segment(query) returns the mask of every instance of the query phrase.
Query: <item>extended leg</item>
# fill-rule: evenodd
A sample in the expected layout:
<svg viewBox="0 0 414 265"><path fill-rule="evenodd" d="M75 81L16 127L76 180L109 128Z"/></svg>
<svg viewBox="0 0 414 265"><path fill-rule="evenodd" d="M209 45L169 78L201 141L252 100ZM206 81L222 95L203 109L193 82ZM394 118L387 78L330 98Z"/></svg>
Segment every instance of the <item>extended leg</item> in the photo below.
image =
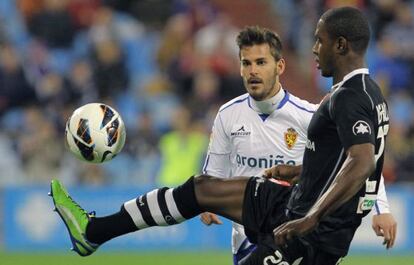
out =
<svg viewBox="0 0 414 265"><path fill-rule="evenodd" d="M200 175L194 179L196 199L202 210L218 214L231 220L241 224L242 222L242 212L245 189L249 178L241 177L235 177L227 179L213 177L206 175Z"/></svg>
<svg viewBox="0 0 414 265"><path fill-rule="evenodd" d="M63 187L58 181L54 180L51 185L53 200L57 210L67 227L75 249L80 255L85 256L92 254L99 245L115 237L152 226L166 226L176 224L191 218L205 211L216 213L237 222L241 222L243 199L244 192L248 178L220 179L205 175L200 175L175 188L167 188L157 189L127 202L122 205L120 211L112 215L103 217L95 217L90 215L72 200Z"/></svg>

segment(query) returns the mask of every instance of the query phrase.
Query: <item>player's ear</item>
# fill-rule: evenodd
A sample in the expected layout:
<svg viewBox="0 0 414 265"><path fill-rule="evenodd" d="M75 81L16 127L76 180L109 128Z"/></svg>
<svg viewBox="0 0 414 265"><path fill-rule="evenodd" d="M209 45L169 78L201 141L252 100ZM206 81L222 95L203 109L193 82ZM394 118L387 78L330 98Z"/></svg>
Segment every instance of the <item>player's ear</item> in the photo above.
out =
<svg viewBox="0 0 414 265"><path fill-rule="evenodd" d="M336 44L336 50L337 50L339 54L344 55L347 53L349 46L348 48L349 43L348 42L344 37L341 36L337 39Z"/></svg>
<svg viewBox="0 0 414 265"><path fill-rule="evenodd" d="M280 59L275 63L277 64L276 71L278 75L284 74L283 73L285 69L285 60L282 58Z"/></svg>

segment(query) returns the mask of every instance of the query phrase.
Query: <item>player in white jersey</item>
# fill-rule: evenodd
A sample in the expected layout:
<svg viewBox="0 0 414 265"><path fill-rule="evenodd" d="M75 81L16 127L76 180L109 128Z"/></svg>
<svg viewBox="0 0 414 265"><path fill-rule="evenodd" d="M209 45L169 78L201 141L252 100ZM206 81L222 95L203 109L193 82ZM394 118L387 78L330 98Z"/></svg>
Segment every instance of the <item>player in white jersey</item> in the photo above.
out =
<svg viewBox="0 0 414 265"><path fill-rule="evenodd" d="M284 71L285 62L281 56L281 45L277 35L275 39L269 41L264 38L264 43L268 43L270 47L275 50L272 54L277 62L276 72L266 71L265 65L269 62L264 61L260 50L247 52L241 59L241 75L248 93L235 98L222 106L219 110L213 126L208 152L203 170L204 174L221 177L240 176L250 176L259 175L266 169L278 164L301 165L306 143L308 126L312 116L318 105L312 104L293 95L282 88L278 78ZM396 224L390 213L384 186L382 184L377 204L375 208L376 212L373 222L373 227L378 236L383 232L391 234ZM232 241L232 249L235 265L255 248L246 238L243 226L233 222ZM211 213L202 213L201 218L206 225L222 223L217 216Z"/></svg>

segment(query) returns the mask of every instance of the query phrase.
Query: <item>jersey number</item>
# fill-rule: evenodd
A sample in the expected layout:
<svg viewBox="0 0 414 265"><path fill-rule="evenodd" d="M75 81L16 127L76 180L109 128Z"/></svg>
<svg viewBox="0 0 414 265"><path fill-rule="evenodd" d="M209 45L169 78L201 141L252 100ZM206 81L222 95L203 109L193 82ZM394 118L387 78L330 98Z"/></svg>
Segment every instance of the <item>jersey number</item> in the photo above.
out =
<svg viewBox="0 0 414 265"><path fill-rule="evenodd" d="M283 256L281 252L277 250L274 253L274 255L270 255L264 258L263 263L265 265L288 265L290 264L286 261L283 261ZM303 258L304 257L300 257L293 262L292 265L299 265L301 262Z"/></svg>
<svg viewBox="0 0 414 265"><path fill-rule="evenodd" d="M385 137L388 133L389 129L389 124L386 124L382 126L379 126L378 131L377 139L380 139L380 145L377 154L375 154L375 161L377 164L378 159L383 155L385 147Z"/></svg>

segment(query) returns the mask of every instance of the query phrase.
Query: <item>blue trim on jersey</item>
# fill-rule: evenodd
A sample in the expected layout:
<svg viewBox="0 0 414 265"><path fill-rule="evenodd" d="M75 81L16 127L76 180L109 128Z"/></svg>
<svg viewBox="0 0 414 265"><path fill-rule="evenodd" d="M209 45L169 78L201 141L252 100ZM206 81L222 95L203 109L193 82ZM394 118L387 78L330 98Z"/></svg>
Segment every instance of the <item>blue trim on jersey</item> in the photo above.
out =
<svg viewBox="0 0 414 265"><path fill-rule="evenodd" d="M235 254L233 256L233 264L235 265L239 265L239 262L242 260L255 250L256 250L257 247L258 246L253 244L246 248L244 248L247 244L248 243L248 239L246 238L243 242L239 249L239 251Z"/></svg>
<svg viewBox="0 0 414 265"><path fill-rule="evenodd" d="M315 111L309 110L304 107L301 106L289 99L288 102L295 106L296 107L309 113L315 113Z"/></svg>
<svg viewBox="0 0 414 265"><path fill-rule="evenodd" d="M285 94L285 95L281 101L278 107L276 108L278 109L282 108L289 100L289 95L288 91L284 90Z"/></svg>
<svg viewBox="0 0 414 265"><path fill-rule="evenodd" d="M250 96L248 96L248 106L252 109L253 109L250 102Z"/></svg>
<svg viewBox="0 0 414 265"><path fill-rule="evenodd" d="M242 102L249 98L248 95L246 98L238 100L225 107L218 112L221 112L231 106L235 104L241 103Z"/></svg>
<svg viewBox="0 0 414 265"><path fill-rule="evenodd" d="M263 114L258 114L259 116L262 120L263 121L264 121L271 115L267 114L261 113Z"/></svg>
<svg viewBox="0 0 414 265"><path fill-rule="evenodd" d="M202 170L203 174L206 174L206 169L208 165L209 161L210 155L208 154L206 159Z"/></svg>
<svg viewBox="0 0 414 265"><path fill-rule="evenodd" d="M381 214L377 201L375 203L375 208L377 212L378 215Z"/></svg>

